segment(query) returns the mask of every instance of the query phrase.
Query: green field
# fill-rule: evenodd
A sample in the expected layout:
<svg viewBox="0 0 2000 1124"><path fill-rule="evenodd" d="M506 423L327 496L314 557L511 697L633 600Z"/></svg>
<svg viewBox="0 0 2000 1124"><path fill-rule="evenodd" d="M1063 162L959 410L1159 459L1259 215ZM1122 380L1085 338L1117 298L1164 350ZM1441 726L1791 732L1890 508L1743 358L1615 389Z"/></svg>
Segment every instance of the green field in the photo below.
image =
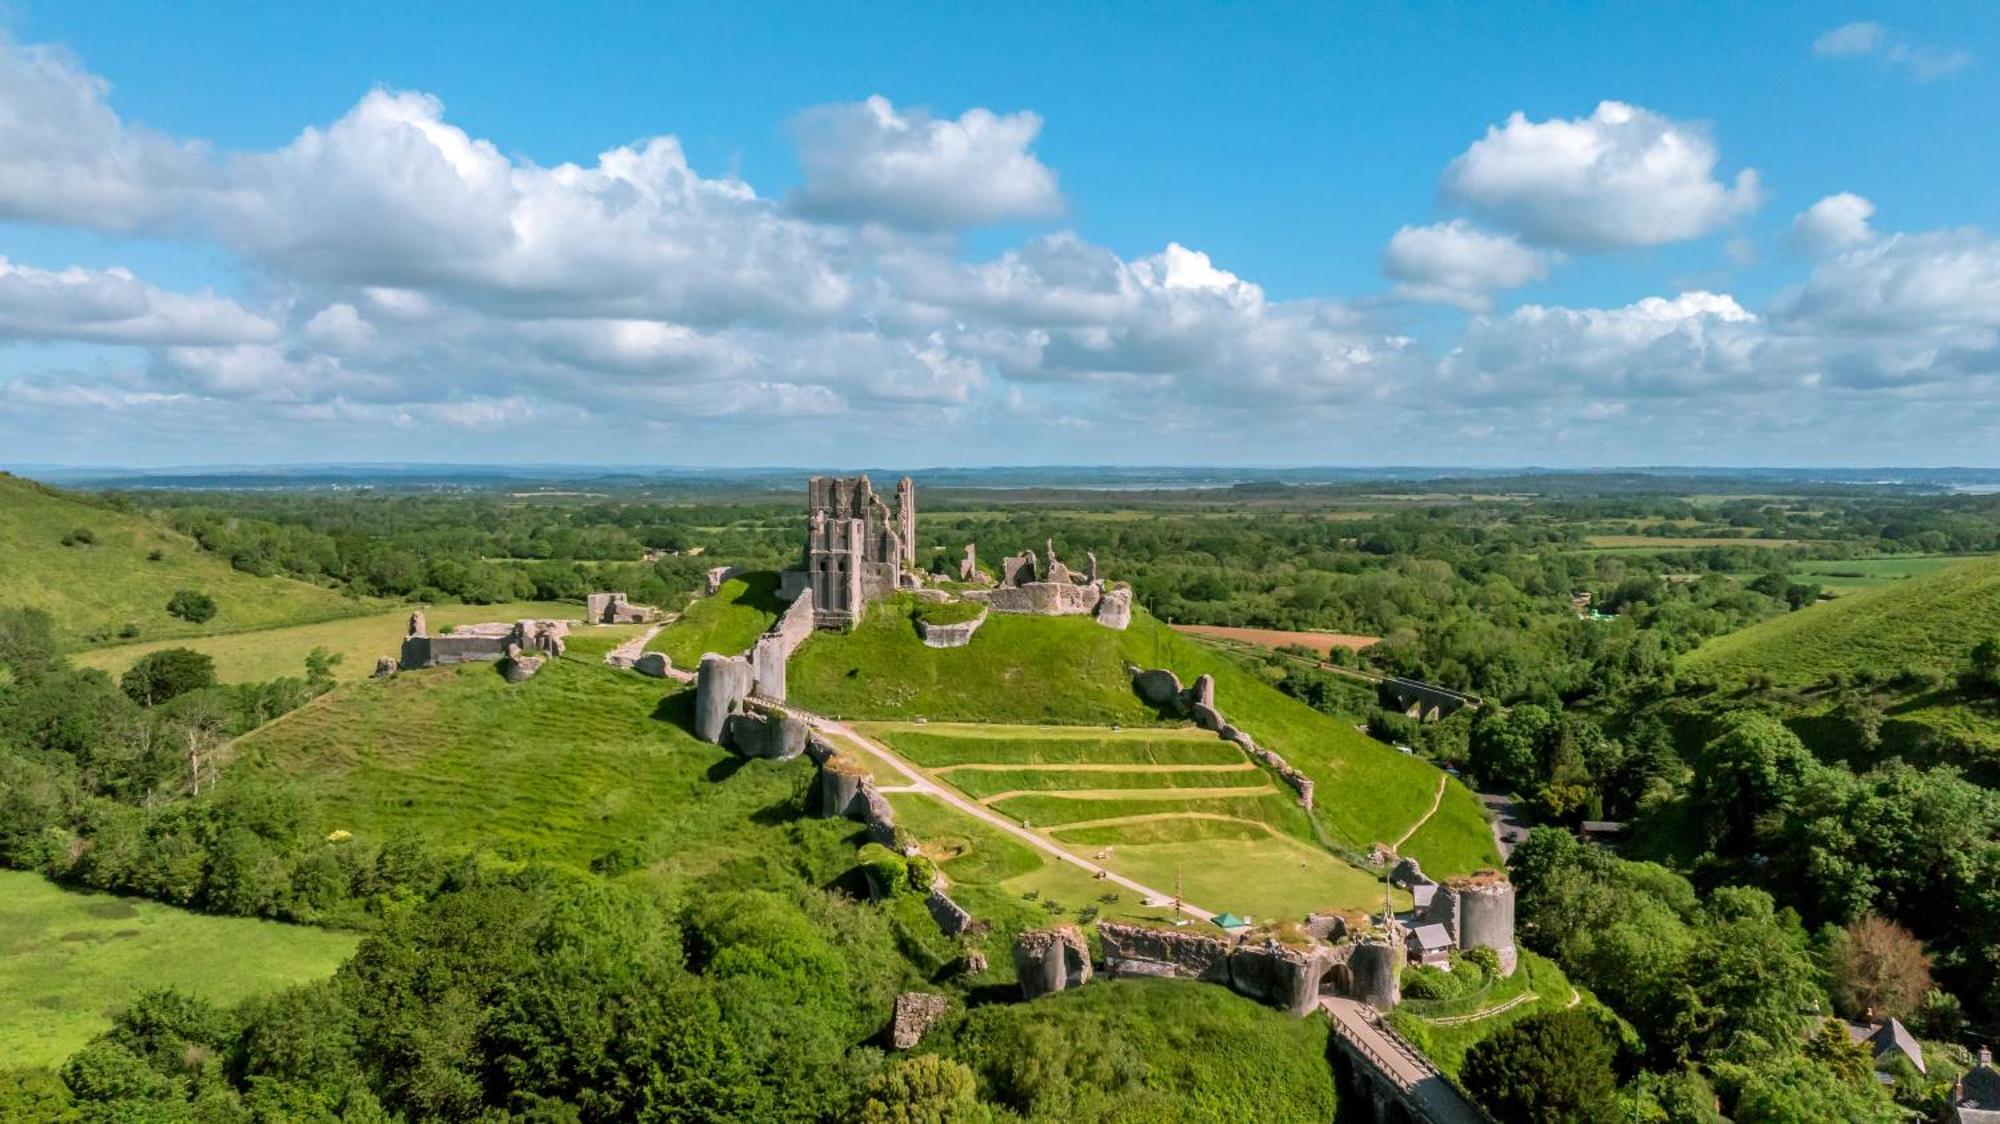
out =
<svg viewBox="0 0 2000 1124"><path fill-rule="evenodd" d="M382 611L382 601L346 597L338 592L283 578L261 578L233 569L226 559L200 551L194 541L144 517L0 472L0 606L41 608L54 616L60 637L72 644L114 643L128 624L137 630L129 639L146 640L210 635L326 620ZM203 624L192 624L169 615L165 607L174 593L185 588L204 592L216 600L218 615ZM65 546L61 540L77 531L88 531L93 541Z"/></svg>
<svg viewBox="0 0 2000 1124"><path fill-rule="evenodd" d="M1218 762L1228 760L1194 748L1206 734L1196 731L1161 732L1162 718L1134 694L1124 664L1171 667L1187 682L1203 672L1216 676L1218 705L1228 718L1316 781L1317 821L1332 839L1355 850L1397 839L1428 812L1439 774L1434 766L1374 741L1350 726L1283 695L1216 650L1182 636L1138 610L1128 631L1107 630L1086 617L1050 618L993 614L967 648L933 649L921 645L907 621L907 606L893 602L872 612L851 634L816 634L794 657L788 677L792 699L823 714L901 722L924 716L929 723L886 728L885 739L929 767L970 762L1097 761L1131 763L1149 732L1130 727L1154 727L1146 761ZM1449 783L1439 814L1403 848L1440 877L1495 866L1499 863L1483 813L1469 789ZM999 746L948 746L960 733L944 721L1125 727L1116 733L1095 728L1077 742L1010 728L999 733ZM1288 792L1271 798L1292 811L1249 817L1287 825L1287 834L1313 838ZM1181 759L1177 739L1185 739L1193 755ZM1095 819L1128 814L1112 810Z"/></svg>
<svg viewBox="0 0 2000 1124"><path fill-rule="evenodd" d="M1884 677L1910 668L1949 673L1958 669L1975 643L2000 633L2000 558L1981 558L1816 605L1714 639L1684 658L1684 668L1733 684L1757 675L1778 686L1801 686L1820 681L1833 673L1866 669Z"/></svg>
<svg viewBox="0 0 2000 1124"><path fill-rule="evenodd" d="M505 856L584 864L617 848L633 848L660 873L699 872L750 853L787 830L782 820L795 818L811 773L808 763L745 762L685 731L691 690L661 698L661 681L613 671L590 659L552 660L534 679L510 686L486 663L435 669L346 684L317 702L234 743L236 768L266 770L299 780L321 801L330 823L375 840L403 828L444 843L486 846ZM842 825L808 823L798 830L843 835Z"/></svg>
<svg viewBox="0 0 2000 1124"><path fill-rule="evenodd" d="M1854 560L1801 562L1792 569L1793 577L1800 582L1819 584L1828 595L1841 596L1937 573L1979 557L1964 555L1940 555L1936 556L1903 556Z"/></svg>
<svg viewBox="0 0 2000 1124"><path fill-rule="evenodd" d="M340 620L177 641L159 641L120 645L82 653L74 662L118 675L144 654L166 647L186 647L209 654L215 661L218 680L226 683L267 681L278 677L302 675L305 656L318 647L342 657L333 674L343 680L371 675L378 656L398 656L412 606ZM580 605L552 602L525 602L494 605L440 605L423 607L428 629L433 632L459 625L535 617L580 619Z"/></svg>
<svg viewBox="0 0 2000 1124"><path fill-rule="evenodd" d="M698 599L649 643L647 649L664 653L675 667L693 670L707 652L733 656L746 650L773 624L785 606L777 599L778 575L771 572L751 572L724 581L716 595Z"/></svg>
<svg viewBox="0 0 2000 1124"><path fill-rule="evenodd" d="M139 899L66 890L32 873L0 869L0 1060L0 1066L53 1066L110 1024L110 1015L147 990L171 986L228 1004L263 991L329 976L359 942L355 935L261 920L209 916Z"/></svg>

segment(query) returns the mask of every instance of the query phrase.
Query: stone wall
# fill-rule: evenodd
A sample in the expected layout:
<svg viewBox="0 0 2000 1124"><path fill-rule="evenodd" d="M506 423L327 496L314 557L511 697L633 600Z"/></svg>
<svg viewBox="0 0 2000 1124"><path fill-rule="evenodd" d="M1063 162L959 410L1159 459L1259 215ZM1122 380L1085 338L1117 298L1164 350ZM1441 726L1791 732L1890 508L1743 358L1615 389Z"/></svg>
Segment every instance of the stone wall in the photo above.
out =
<svg viewBox="0 0 2000 1124"><path fill-rule="evenodd" d="M967 646L974 635L987 619L988 611L983 608L977 617L967 621L948 624L932 624L918 617L916 624L920 638L926 646L934 648L955 648Z"/></svg>
<svg viewBox="0 0 2000 1124"><path fill-rule="evenodd" d="M1433 887L1429 904L1417 912L1416 919L1420 924L1442 924L1452 936L1455 946L1462 950L1483 947L1493 949L1499 957L1503 973L1510 976L1517 966L1518 955L1514 938L1515 891L1510 882L1496 871L1484 871L1470 876L1448 879L1443 883L1433 883L1417 870L1411 887L1428 884Z"/></svg>
<svg viewBox="0 0 2000 1124"><path fill-rule="evenodd" d="M848 818L865 825L870 840L908 855L917 853L914 843L898 832L892 805L878 789L872 776L858 760L840 753L806 729L803 753L819 767L817 814L823 818ZM956 936L974 930L980 923L948 894L948 880L939 872L928 889L925 905L945 936Z"/></svg>
<svg viewBox="0 0 2000 1124"><path fill-rule="evenodd" d="M1088 945L1081 931L1072 925L1062 924L1045 929L1025 930L1016 935L1012 952L1017 977L1023 997L1027 999L1087 984L1092 976L1092 963Z"/></svg>
<svg viewBox="0 0 2000 1124"><path fill-rule="evenodd" d="M965 591L965 599L986 602L994 611L1013 614L1062 616L1092 614L1100 624L1123 631L1130 623L1131 597L1129 586L1111 586L1097 577L1095 555L1091 556L1088 570L1080 575L1058 560L1051 540L1045 572L1032 549L1003 559L999 587ZM967 546L967 563L972 559L972 546Z"/></svg>
<svg viewBox="0 0 2000 1124"><path fill-rule="evenodd" d="M705 653L695 676L695 735L705 741L735 748L747 756L797 756L794 734L775 730L781 741L768 741L760 717L737 723L732 716L744 717L747 701L752 695L781 702L786 696L786 665L793 651L813 632L814 602L810 590L803 592L745 654L734 656ZM732 739L737 732L749 739L748 747Z"/></svg>
<svg viewBox="0 0 2000 1124"><path fill-rule="evenodd" d="M570 621L548 619L524 619L511 622L491 622L461 626L444 635L428 636L423 614L416 611L410 618L410 631L402 643L398 665L405 670L470 662L497 661L508 657L510 646L546 656L560 657L565 650L564 636L568 633Z"/></svg>
<svg viewBox="0 0 2000 1124"><path fill-rule="evenodd" d="M1315 785L1311 779L1290 765L1281 755L1258 744L1248 733L1229 723L1215 704L1214 681L1208 674L1199 675L1192 685L1183 687L1177 675L1169 669L1143 669L1128 664L1135 692L1146 702L1192 720L1200 728L1214 732L1223 739L1239 746L1246 754L1271 768L1297 792L1300 805L1308 809L1314 807Z"/></svg>
<svg viewBox="0 0 2000 1124"><path fill-rule="evenodd" d="M800 594L770 628L755 642L749 654L756 675L752 693L781 702L787 697L786 666L790 657L814 630L815 616L813 595L809 589Z"/></svg>
<svg viewBox="0 0 2000 1124"><path fill-rule="evenodd" d="M1295 1015L1305 1015L1317 1004L1322 984L1331 969L1343 959L1335 948L1314 942L1303 946L1283 944L1271 939L1256 942L1102 921L1097 928L1105 953L1106 973L1113 975L1167 976L1221 984L1242 995L1276 1006Z"/></svg>
<svg viewBox="0 0 2000 1124"><path fill-rule="evenodd" d="M596 625L646 623L654 619L659 613L655 607L630 603L623 592L599 592L590 594L586 598L585 623Z"/></svg>

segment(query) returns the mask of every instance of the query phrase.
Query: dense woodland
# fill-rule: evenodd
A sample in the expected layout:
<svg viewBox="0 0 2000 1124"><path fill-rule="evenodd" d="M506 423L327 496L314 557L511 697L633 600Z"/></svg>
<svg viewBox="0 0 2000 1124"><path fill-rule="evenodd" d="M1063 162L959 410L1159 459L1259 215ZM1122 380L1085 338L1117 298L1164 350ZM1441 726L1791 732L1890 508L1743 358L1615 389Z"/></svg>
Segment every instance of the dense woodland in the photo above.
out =
<svg viewBox="0 0 2000 1124"><path fill-rule="evenodd" d="M1504 1120L1607 1120L1890 1120L1936 1110L1969 1045L2000 1035L2000 777L1977 737L1943 731L1885 743L1883 719L1916 698L1977 718L2000 706L2000 632L1937 665L1886 667L1788 692L1704 678L1680 660L1706 640L1814 606L1824 591L1800 570L1810 560L2000 551L2000 499L1841 485L1774 497L1704 483L1707 494L1617 486L1480 483L1478 492L1260 486L1221 492L1047 495L927 493L919 557L945 570L970 540L984 562L1052 540L1067 561L1089 553L1168 621L1362 633L1383 641L1328 668L1298 651L1240 656L1279 688L1460 770L1483 790L1512 794L1543 824L1513 856L1524 940L1617 1012L1617 1021L1537 1016L1475 1047L1463 1077ZM832 890L839 861L806 857L774 883L766 867L719 874L703 895L664 901L579 871L502 864L406 839L335 849L310 798L276 781L221 778L204 762L225 739L303 704L332 685L323 655L275 683L221 686L194 653L168 648L118 680L72 667L45 614L0 607L0 863L202 910L353 928L370 935L335 979L227 1010L169 993L147 997L58 1072L0 1072L0 1108L43 1119L1150 1120L1196 1103L1161 1101L1145 1074L1157 1049L1198 1050L1157 1011L1074 1005L1036 1019L1005 1003L976 1008L941 1049L893 1061L875 1045L879 1011L919 970L886 923ZM712 564L789 564L802 520L795 496L522 498L501 494L126 493L110 502L176 527L239 570L407 601L570 599L607 586L658 604L686 596ZM1320 1049L1197 998L1173 1019L1263 1046L1264 1069L1225 1079L1223 1060L1175 1076L1222 1107L1254 1112L1258 1083L1305 1102L1332 1096L1301 1068ZM1819 1020L1869 1011L1900 1016L1938 1050L1929 1078L1901 1074L1891 1093ZM1483 696L1486 706L1429 724L1384 709L1341 668L1422 678ZM1584 819L1631 821L1623 856L1577 841L1566 829ZM1590 549L1606 536L1660 540L1659 549Z"/></svg>

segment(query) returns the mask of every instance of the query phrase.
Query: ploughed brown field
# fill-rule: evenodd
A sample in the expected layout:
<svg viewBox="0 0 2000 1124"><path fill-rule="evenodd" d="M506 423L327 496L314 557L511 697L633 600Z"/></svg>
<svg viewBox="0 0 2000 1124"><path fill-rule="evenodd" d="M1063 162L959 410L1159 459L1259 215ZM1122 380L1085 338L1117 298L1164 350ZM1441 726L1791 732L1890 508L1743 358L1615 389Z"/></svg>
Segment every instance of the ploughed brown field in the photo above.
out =
<svg viewBox="0 0 2000 1124"><path fill-rule="evenodd" d="M1325 657L1336 647L1359 651L1379 642L1380 637L1313 631L1295 631L1224 626L1189 625L1173 625L1174 631L1248 643L1273 648L1290 645L1306 647Z"/></svg>

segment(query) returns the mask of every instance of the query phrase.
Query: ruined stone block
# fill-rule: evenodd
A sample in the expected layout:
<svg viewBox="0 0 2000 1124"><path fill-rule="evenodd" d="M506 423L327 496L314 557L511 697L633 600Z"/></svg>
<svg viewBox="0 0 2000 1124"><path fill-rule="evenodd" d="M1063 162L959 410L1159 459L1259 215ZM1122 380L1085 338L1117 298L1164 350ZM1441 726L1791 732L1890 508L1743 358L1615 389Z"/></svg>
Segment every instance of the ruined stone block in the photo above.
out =
<svg viewBox="0 0 2000 1124"><path fill-rule="evenodd" d="M1084 985L1091 979L1092 967L1088 945L1082 933L1074 925L1062 924L1050 928L1023 931L1016 936L1013 947L1013 958L1023 997L1029 1000L1048 993Z"/></svg>
<svg viewBox="0 0 2000 1124"><path fill-rule="evenodd" d="M891 1032L891 1046L897 1050L907 1050L916 1046L929 1029L945 1018L949 1009L949 1002L946 996L919 992L906 992L899 995L895 1001Z"/></svg>
<svg viewBox="0 0 2000 1124"><path fill-rule="evenodd" d="M387 678L393 676L397 670L397 660L392 657L384 656L378 658L373 674L374 678Z"/></svg>
<svg viewBox="0 0 2000 1124"><path fill-rule="evenodd" d="M641 674L656 678L667 678L671 662L664 653L649 651L641 654L631 662L631 669Z"/></svg>
<svg viewBox="0 0 2000 1124"><path fill-rule="evenodd" d="M1120 586L1103 591L1094 616L1099 624L1117 630L1126 630L1131 622L1132 594L1130 587Z"/></svg>

